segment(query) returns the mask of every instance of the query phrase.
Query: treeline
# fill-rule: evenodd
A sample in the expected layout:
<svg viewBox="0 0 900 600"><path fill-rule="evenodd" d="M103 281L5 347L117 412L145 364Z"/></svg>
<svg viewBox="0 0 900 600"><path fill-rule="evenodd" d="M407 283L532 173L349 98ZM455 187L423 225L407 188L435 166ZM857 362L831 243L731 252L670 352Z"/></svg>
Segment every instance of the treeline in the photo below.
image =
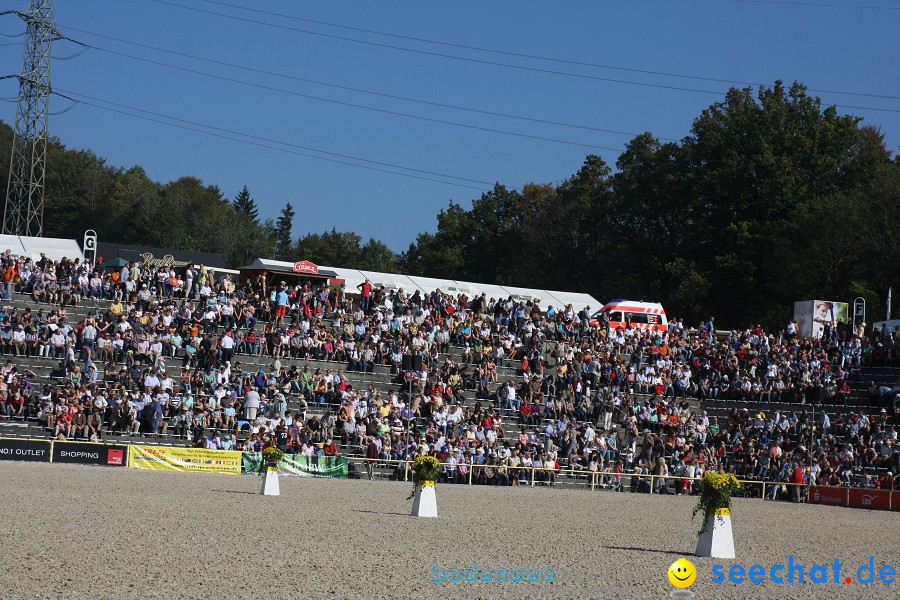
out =
<svg viewBox="0 0 900 600"><path fill-rule="evenodd" d="M473 201L471 210L453 202L438 214L436 232L420 234L407 250L396 255L381 241L338 230L293 238L294 205L286 204L277 219L259 220L257 204L246 187L231 196L190 176L164 184L150 180L142 168L116 169L89 151L68 150L57 139L50 145L45 200L45 235L80 239L86 228L96 229L102 240L223 253L231 266L240 266L257 257L311 260L320 264L530 287L589 292L602 300L619 297L662 301L670 314L696 320L714 314L722 324L781 324L790 316L794 300L818 298L848 300L861 295L869 301L869 321L884 314L883 299L889 286L898 284L900 258L900 159L891 155L879 131L823 106L797 83L787 89L778 81L773 88L730 90L723 101L708 107L694 122L690 134L679 142L662 142L647 132L632 139L613 168L597 156L588 156L577 173L560 185L532 184L519 191L500 185ZM0 181L6 181L12 132L5 124L0 131Z"/></svg>

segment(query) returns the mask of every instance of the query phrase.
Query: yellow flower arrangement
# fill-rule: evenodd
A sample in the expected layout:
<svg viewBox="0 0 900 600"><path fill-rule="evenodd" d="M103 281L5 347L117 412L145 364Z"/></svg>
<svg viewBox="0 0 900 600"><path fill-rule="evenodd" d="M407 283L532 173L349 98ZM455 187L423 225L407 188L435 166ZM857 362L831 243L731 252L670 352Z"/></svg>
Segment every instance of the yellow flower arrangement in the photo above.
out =
<svg viewBox="0 0 900 600"><path fill-rule="evenodd" d="M440 467L440 462L436 457L427 455L421 455L414 459L412 463L414 489L408 499L413 498L415 491L415 486L423 485L427 482L433 482L437 479Z"/></svg>
<svg viewBox="0 0 900 600"><path fill-rule="evenodd" d="M423 455L416 458L412 464L412 469L414 473L414 481L419 484L425 481L436 481L440 465L439 460L434 456Z"/></svg>
<svg viewBox="0 0 900 600"><path fill-rule="evenodd" d="M707 522L706 515L714 515L723 510L730 510L732 496L740 490L740 484L735 476L730 473L705 473L700 481L700 497L692 515L695 517L698 513L703 512L704 516L703 524L698 534L705 532Z"/></svg>

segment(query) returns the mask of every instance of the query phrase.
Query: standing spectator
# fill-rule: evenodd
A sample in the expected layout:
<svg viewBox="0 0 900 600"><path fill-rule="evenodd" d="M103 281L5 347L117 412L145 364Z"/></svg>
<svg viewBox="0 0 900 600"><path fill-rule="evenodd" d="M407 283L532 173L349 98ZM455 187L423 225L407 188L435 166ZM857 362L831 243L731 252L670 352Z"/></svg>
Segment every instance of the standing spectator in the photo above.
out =
<svg viewBox="0 0 900 600"><path fill-rule="evenodd" d="M245 393L243 406L244 412L244 419L251 422L256 420L257 414L260 404L260 395L255 388L249 388Z"/></svg>
<svg viewBox="0 0 900 600"><path fill-rule="evenodd" d="M369 480L374 480L374 472L375 460L379 457L381 449L379 445L374 437L370 437L366 455L367 460L366 463L366 467Z"/></svg>
<svg viewBox="0 0 900 600"><path fill-rule="evenodd" d="M287 311L289 299L289 296L286 290L286 286L284 282L280 282L278 293L275 294L276 304L275 323L279 325L283 324Z"/></svg>
<svg viewBox="0 0 900 600"><path fill-rule="evenodd" d="M360 303L360 307L365 315L370 315L370 305L372 290L372 285L369 279L367 277L365 281L357 286L360 291L361 296Z"/></svg>

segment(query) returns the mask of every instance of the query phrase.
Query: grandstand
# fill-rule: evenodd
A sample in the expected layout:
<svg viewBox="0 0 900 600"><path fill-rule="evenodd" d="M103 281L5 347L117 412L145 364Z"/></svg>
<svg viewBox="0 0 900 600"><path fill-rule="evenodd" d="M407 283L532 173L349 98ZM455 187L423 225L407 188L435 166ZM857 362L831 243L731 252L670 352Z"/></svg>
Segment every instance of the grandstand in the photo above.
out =
<svg viewBox="0 0 900 600"><path fill-rule="evenodd" d="M717 417L723 426L731 419L762 412L766 414L795 412L802 417L807 412L827 410L832 420L834 438L831 446L850 443L849 430L835 425L837 414L866 415L874 420L886 415L885 425L897 423L890 402L877 403L870 395L870 380L884 388L891 388L900 378L900 368L886 364L869 364L855 370L846 401L836 405L823 405L823 397L799 400L786 394L777 402L730 399L699 399L688 393L677 399L656 394L628 394L635 409L643 403L663 404L698 415L705 411L710 418ZM402 395L407 388L400 373L383 364L375 365L370 372L347 372L347 362L279 358L263 355L234 354L233 365L248 373L271 372L277 359L286 370L292 366L343 372L353 389L360 391L372 386L386 396L391 389ZM497 360L496 381L487 382L485 390L467 389L456 392L468 411L478 403L487 408L493 408L502 420L504 437L499 440L512 448L521 443L518 411L504 407L498 399L498 393L508 380L522 382L519 360ZM565 470L556 477L556 485L621 487L622 481L613 477L589 478L590 470L614 470L615 460L588 462L587 457L570 457L557 439L560 466ZM8 355L21 372L26 369L34 374L33 387L39 391L43 385L65 384L69 374L62 360ZM426 415L415 418L400 437L411 446L382 457L375 470L375 477L397 477L394 466L387 458L407 458L416 448L411 430L417 433L428 430L430 418ZM32 418L22 420L13 418L0 420L0 436L49 438L54 432ZM103 433L103 441L187 446L193 440L176 435L173 423L165 433L151 436ZM318 404L309 397L305 406L297 391L287 395L287 408L296 414L305 410L307 418L322 418L326 411L336 414L341 408L340 398L329 404ZM68 322L73 325L109 309L109 301L86 297L79 306L67 306ZM853 478L844 482L862 486L877 480L892 468L890 460L865 466L857 461L853 465ZM568 340L547 340L541 348L540 357L545 364L545 372L553 372L565 354ZM546 440L545 429L552 421L543 410L541 417L530 425L539 437L522 446L538 453L553 448ZM21 313L30 307L33 313L42 309L46 312L57 307L34 303L30 295L14 292L7 304ZM808 447L808 430L800 429L797 434L787 433L784 441L798 445L794 459L805 465L810 461L803 445ZM648 456L663 455L672 475L685 473L677 470L680 452L665 444L661 453L651 452ZM359 460L367 454L365 444L340 443L340 454ZM436 362L439 366L448 356L458 364L464 362L465 347L450 344ZM652 421L637 433L636 446L640 448L643 435L648 431L657 438L664 438L665 431ZM598 409L578 423L579 440L583 441L585 420L594 422L599 434L609 434L596 424L602 420ZM618 412L610 424L624 442L627 432ZM636 455L633 465L622 471L624 478L632 474L651 474L648 469L636 470L639 460ZM624 368L636 364L628 354L619 354L609 362L618 362ZM725 451L732 465L736 463L734 440L728 439ZM247 423L239 420L238 443L244 442L248 436ZM219 322L210 332L220 337L226 328ZM769 481L784 481L774 472L762 477ZM103 361L94 361L101 375L107 366ZM616 458L624 458L626 452L620 445ZM678 491L678 486L670 481L667 490ZM747 474L746 479L758 479L752 474ZM429 442L436 442L435 436L429 435ZM578 471L566 474L568 467ZM178 370L169 366L170 375ZM169 360L171 366L181 360Z"/></svg>

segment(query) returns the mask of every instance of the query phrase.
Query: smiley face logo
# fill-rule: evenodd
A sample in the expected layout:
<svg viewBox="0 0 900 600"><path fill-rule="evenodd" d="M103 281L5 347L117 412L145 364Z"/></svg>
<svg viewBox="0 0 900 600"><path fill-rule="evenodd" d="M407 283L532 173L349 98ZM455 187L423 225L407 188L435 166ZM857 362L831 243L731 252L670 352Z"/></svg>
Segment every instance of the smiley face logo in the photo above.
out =
<svg viewBox="0 0 900 600"><path fill-rule="evenodd" d="M670 583L677 588L686 588L693 584L696 578L696 569L692 563L682 558L671 564L667 572Z"/></svg>

